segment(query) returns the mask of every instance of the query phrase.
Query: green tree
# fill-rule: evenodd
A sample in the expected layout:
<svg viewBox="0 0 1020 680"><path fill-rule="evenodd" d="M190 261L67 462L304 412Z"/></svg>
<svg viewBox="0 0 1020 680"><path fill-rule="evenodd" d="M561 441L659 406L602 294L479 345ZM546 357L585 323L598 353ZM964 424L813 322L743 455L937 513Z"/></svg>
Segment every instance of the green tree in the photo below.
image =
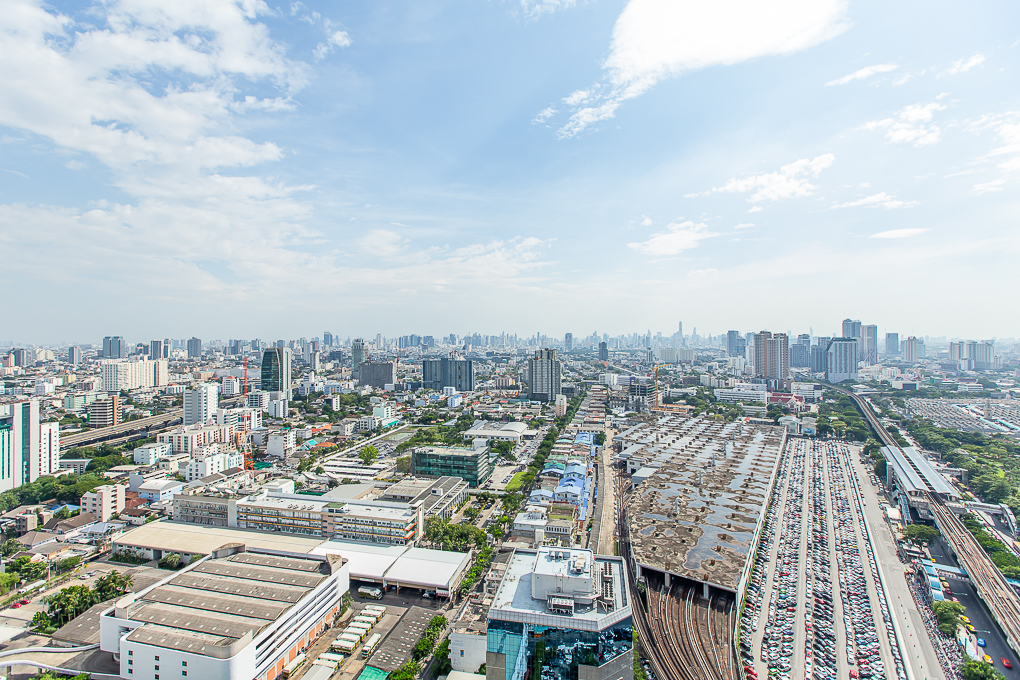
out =
<svg viewBox="0 0 1020 680"><path fill-rule="evenodd" d="M12 538L5 541L0 547L0 551L5 559L17 553L26 549L24 545L15 539Z"/></svg>
<svg viewBox="0 0 1020 680"><path fill-rule="evenodd" d="M957 629L962 622L960 618L966 611L965 607L958 603L953 602L947 600L932 603L932 609L939 623L939 630L949 636L955 636Z"/></svg>
<svg viewBox="0 0 1020 680"><path fill-rule="evenodd" d="M127 574L122 574L115 569L105 576L98 578L95 584L95 588L100 597L100 601L105 601L126 593L131 587L133 583L133 579L131 575Z"/></svg>
<svg viewBox="0 0 1020 680"><path fill-rule="evenodd" d="M1005 680L1004 675L998 671L990 664L974 659L969 659L959 666L959 670L962 680Z"/></svg>
<svg viewBox="0 0 1020 680"><path fill-rule="evenodd" d="M372 445L368 445L359 450L358 457L365 466L371 465L378 457L378 449Z"/></svg>
<svg viewBox="0 0 1020 680"><path fill-rule="evenodd" d="M49 617L45 612L39 611L41 612L36 612L31 621L31 627L41 632L52 625Z"/></svg>
<svg viewBox="0 0 1020 680"><path fill-rule="evenodd" d="M400 473L405 474L410 473L411 469L411 455L404 455L406 456L401 456L396 459L396 471Z"/></svg>
<svg viewBox="0 0 1020 680"><path fill-rule="evenodd" d="M157 562L159 569L174 570L180 569L182 565L182 559L180 554L176 553L168 553Z"/></svg>
<svg viewBox="0 0 1020 680"><path fill-rule="evenodd" d="M927 543L937 538L939 534L938 530L934 527L922 524L911 524L904 529L903 533L906 538L916 543Z"/></svg>
<svg viewBox="0 0 1020 680"><path fill-rule="evenodd" d="M452 669L452 663L450 659L450 642L447 636L440 644L435 653L437 661L436 673L439 675L448 675Z"/></svg>
<svg viewBox="0 0 1020 680"><path fill-rule="evenodd" d="M879 457L875 462L873 468L876 475L880 477L885 477L887 473L887 460L883 457Z"/></svg>

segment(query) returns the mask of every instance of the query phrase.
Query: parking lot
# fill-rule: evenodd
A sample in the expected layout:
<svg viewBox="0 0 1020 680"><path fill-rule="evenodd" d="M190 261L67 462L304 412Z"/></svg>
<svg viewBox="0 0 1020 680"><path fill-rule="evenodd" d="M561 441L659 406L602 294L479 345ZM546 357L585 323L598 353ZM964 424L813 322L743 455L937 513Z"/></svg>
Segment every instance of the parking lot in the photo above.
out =
<svg viewBox="0 0 1020 680"><path fill-rule="evenodd" d="M891 619L877 580L877 571L861 527L855 487L847 482L847 444L796 439L789 443L780 464L776 488L768 508L760 548L751 575L742 622L741 649L748 677L805 678L847 678L898 677L900 664L890 642Z"/></svg>

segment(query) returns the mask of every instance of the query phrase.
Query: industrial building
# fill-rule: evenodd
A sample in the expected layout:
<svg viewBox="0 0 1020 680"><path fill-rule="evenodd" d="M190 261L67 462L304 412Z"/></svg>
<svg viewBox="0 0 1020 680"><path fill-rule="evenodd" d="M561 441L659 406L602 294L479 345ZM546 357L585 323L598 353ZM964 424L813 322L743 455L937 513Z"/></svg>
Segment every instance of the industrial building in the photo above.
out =
<svg viewBox="0 0 1020 680"><path fill-rule="evenodd" d="M542 547L537 550L516 550L509 560L488 612L486 640L486 677L490 680L514 680L523 676L529 665L538 664L534 676L547 680L632 680L633 673L632 615L624 563L620 557L597 556L591 550Z"/></svg>
<svg viewBox="0 0 1020 680"><path fill-rule="evenodd" d="M254 548L237 542L219 547L208 556L144 590L125 595L100 615L100 649L113 654L120 665L120 677L129 680L191 677L206 680L273 680L281 675L285 666L325 631L340 611L341 598L350 588L347 561L338 555L320 556Z"/></svg>
<svg viewBox="0 0 1020 680"><path fill-rule="evenodd" d="M761 528L762 511L772 487L778 461L787 436L785 428L736 421L728 423L704 416L690 418L669 414L619 435L629 460L640 461L640 468L652 468L644 481L634 489L627 504L623 531L630 544L638 579L646 569L664 573L736 593Z"/></svg>

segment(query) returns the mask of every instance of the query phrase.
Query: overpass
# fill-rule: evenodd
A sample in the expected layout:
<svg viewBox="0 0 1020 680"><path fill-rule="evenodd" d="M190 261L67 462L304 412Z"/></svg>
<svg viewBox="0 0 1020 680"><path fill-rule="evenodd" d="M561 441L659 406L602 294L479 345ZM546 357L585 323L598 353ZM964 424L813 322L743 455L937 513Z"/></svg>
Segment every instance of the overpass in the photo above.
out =
<svg viewBox="0 0 1020 680"><path fill-rule="evenodd" d="M1020 598L963 523L947 506L942 494L932 490L924 490L928 508L940 532L949 545L963 569L969 576L976 592L986 605L992 617L996 621L1013 651L1020 655ZM860 396L842 388L832 388L850 396L875 433L886 446L896 448L900 456L906 457L896 442L881 424L868 404Z"/></svg>
<svg viewBox="0 0 1020 680"><path fill-rule="evenodd" d="M66 451L71 448L96 444L109 443L116 441L143 438L183 422L183 409L175 409L166 413L125 422L110 427L88 430L60 437L61 451Z"/></svg>

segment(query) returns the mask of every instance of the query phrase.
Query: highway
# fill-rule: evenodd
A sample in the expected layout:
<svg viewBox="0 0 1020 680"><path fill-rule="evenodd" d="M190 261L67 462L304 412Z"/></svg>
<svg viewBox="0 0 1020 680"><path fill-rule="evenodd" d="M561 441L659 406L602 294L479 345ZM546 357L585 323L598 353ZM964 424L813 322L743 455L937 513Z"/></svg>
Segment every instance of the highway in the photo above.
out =
<svg viewBox="0 0 1020 680"><path fill-rule="evenodd" d="M998 569L956 515L947 507L942 499L929 492L925 491L931 512L940 531L949 544L963 569L967 572L978 595L985 603L1004 634L1009 645L1015 653L1020 654L1020 599ZM841 388L833 388L851 397L874 431L886 446L898 447L897 443L881 424L867 402L859 396Z"/></svg>
<svg viewBox="0 0 1020 680"><path fill-rule="evenodd" d="M181 422L183 417L183 409L176 409L166 413L121 423L110 427L93 429L60 437L60 445L62 452L74 447L128 439L149 436L152 430L162 430Z"/></svg>

